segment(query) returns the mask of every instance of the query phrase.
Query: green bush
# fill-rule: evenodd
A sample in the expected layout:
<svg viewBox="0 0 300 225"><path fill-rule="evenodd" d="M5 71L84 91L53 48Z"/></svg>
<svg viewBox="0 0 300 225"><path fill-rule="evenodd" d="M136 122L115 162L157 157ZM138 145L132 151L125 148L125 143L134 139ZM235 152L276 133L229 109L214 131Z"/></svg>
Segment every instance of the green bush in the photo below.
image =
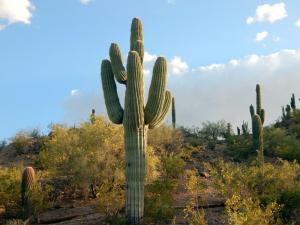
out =
<svg viewBox="0 0 300 225"><path fill-rule="evenodd" d="M16 136L11 139L11 146L16 150L17 154L23 154L28 153L31 148L32 148L33 144L32 139L29 135L28 133L24 132L20 132L16 134Z"/></svg>
<svg viewBox="0 0 300 225"><path fill-rule="evenodd" d="M83 124L80 128L69 128L57 125L52 127L51 137L45 144L44 148L39 156L39 164L44 168L50 171L59 177L62 176L67 176L71 187L86 190L91 187L101 186L105 182L111 183L112 180L119 178L119 171L123 170L124 158L122 131L120 127L112 125L103 119L99 118L95 122L94 124L88 123ZM120 178L123 183L124 177ZM95 189L89 191L95 192Z"/></svg>
<svg viewBox="0 0 300 225"><path fill-rule="evenodd" d="M267 154L279 157L284 159L291 160L296 160L300 161L300 140L296 138L296 137L292 135L288 135L287 131L281 128L268 128L270 129L265 129L264 135L266 154Z"/></svg>
<svg viewBox="0 0 300 225"><path fill-rule="evenodd" d="M21 179L22 167L20 166L21 167L3 168L0 167L0 205L4 205L7 211L18 209L20 205L20 196Z"/></svg>
<svg viewBox="0 0 300 225"><path fill-rule="evenodd" d="M220 161L213 165L211 164L206 164L206 167L211 176L213 186L223 197L230 198L235 195L244 198L250 198L259 200L266 208L271 202L276 202L281 205L280 214L283 220L288 221L291 215L286 212L292 213L293 210L299 206L295 203L298 198L298 193L294 190L299 190L300 184L298 178L300 171L300 166L295 162L290 162L281 160L274 164L266 163L261 167L257 167L255 162L252 164L241 164L225 163L224 161Z"/></svg>
<svg viewBox="0 0 300 225"><path fill-rule="evenodd" d="M226 213L228 217L228 223L231 225L255 225L253 224L260 225L283 225L279 218L278 220L278 215L280 208L278 204L274 202L269 204L265 207L260 204L259 200L250 197L244 198L238 195L234 195L226 201Z"/></svg>

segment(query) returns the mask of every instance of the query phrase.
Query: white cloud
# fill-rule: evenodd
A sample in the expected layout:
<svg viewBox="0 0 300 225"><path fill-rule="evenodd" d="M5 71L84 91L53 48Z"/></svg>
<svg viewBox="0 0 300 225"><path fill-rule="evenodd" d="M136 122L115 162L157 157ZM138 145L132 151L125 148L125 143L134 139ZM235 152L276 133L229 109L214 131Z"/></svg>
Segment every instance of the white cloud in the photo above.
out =
<svg viewBox="0 0 300 225"><path fill-rule="evenodd" d="M271 23L281 20L288 16L287 14L286 7L285 3L281 2L282 3L272 4L274 5L267 4L261 5L257 7L255 16L253 17L249 17L246 19L246 23L249 24L251 24L255 22L262 22L267 21Z"/></svg>
<svg viewBox="0 0 300 225"><path fill-rule="evenodd" d="M18 23L31 24L32 12L35 8L33 4L28 0L0 0L0 19L1 19L7 22L6 24L1 24L0 26L0 30L3 29L9 25L14 23Z"/></svg>
<svg viewBox="0 0 300 225"><path fill-rule="evenodd" d="M79 94L79 90L77 89L73 89L72 91L71 89L70 95L73 96L78 95Z"/></svg>
<svg viewBox="0 0 300 225"><path fill-rule="evenodd" d="M184 61L178 56L174 56L174 58L170 61L169 66L170 73L176 75L180 75L187 72L189 68L187 63Z"/></svg>
<svg viewBox="0 0 300 225"><path fill-rule="evenodd" d="M255 39L256 42L260 42L264 40L268 35L268 32L266 31L262 31L264 32L257 33Z"/></svg>
<svg viewBox="0 0 300 225"><path fill-rule="evenodd" d="M299 27L300 27L300 19L296 22L296 26Z"/></svg>
<svg viewBox="0 0 300 225"><path fill-rule="evenodd" d="M80 1L83 5L87 5L93 1L91 0L80 0Z"/></svg>
<svg viewBox="0 0 300 225"><path fill-rule="evenodd" d="M152 55L146 51L144 53L144 61L145 63L152 62L158 57L156 55Z"/></svg>
<svg viewBox="0 0 300 225"><path fill-rule="evenodd" d="M225 63L214 63L210 65L202 66L195 69L187 69L184 76L170 76L168 80L168 88L172 93L176 100L177 110L177 120L179 125L192 126L200 126L203 121L210 120L214 121L222 119L232 123L235 126L240 125L243 120L248 121L251 127L249 108L249 104L255 104L255 86L258 82L261 85L262 93L263 106L266 111L266 124L273 122L281 116L281 106L288 104L291 94L295 93L296 97L300 98L299 82L300 84L300 49L285 49L268 55L260 55L254 54L239 58L232 59ZM80 92L76 95L70 95L65 101L66 121L78 122L88 118L91 108L96 108L97 114L106 114L106 110L104 102L102 90L97 90L96 93L88 94ZM118 91L121 104L123 104L125 90L123 85L118 85ZM151 76L145 76L145 99L147 99L148 88L151 80ZM173 69L169 61L169 70ZM154 67L144 68L150 71ZM176 60L183 63L184 59ZM169 116L166 120L170 122ZM101 83L100 78L97 82Z"/></svg>

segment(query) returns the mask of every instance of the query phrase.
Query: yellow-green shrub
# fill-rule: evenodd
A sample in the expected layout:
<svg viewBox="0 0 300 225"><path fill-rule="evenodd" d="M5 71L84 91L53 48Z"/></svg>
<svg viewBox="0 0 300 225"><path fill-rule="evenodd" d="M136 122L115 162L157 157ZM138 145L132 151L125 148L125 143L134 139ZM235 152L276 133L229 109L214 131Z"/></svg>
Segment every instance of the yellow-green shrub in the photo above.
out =
<svg viewBox="0 0 300 225"><path fill-rule="evenodd" d="M234 195L226 201L226 211L228 218L229 225L284 225L278 218L278 214L280 209L280 206L274 202L269 204L265 207L261 206L259 200L250 197L244 198L238 195Z"/></svg>

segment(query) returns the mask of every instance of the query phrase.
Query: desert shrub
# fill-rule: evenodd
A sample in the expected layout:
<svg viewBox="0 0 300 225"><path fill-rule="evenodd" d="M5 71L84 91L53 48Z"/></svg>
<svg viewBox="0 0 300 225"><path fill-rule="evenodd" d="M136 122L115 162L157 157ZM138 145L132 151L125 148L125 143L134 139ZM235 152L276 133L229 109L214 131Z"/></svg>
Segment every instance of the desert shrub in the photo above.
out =
<svg viewBox="0 0 300 225"><path fill-rule="evenodd" d="M39 162L42 167L51 171L58 176L63 176L67 177L70 183L71 187L78 188L85 190L92 186L91 191L95 192L96 188L105 182L110 183L114 180L124 180L124 177L120 178L118 173L123 168L124 162L123 139L121 128L108 123L105 119L100 118L95 121L95 124L85 123L79 128L69 128L57 125L53 126L51 138L45 143L45 146L39 157Z"/></svg>
<svg viewBox="0 0 300 225"><path fill-rule="evenodd" d="M153 147L154 147L159 150L162 150L170 152L180 152L183 144L183 137L182 133L180 129L173 129L172 127L164 125L161 125L161 126L155 129L150 129L148 133L148 144Z"/></svg>
<svg viewBox="0 0 300 225"><path fill-rule="evenodd" d="M225 121L221 120L220 121L214 122L207 121L207 122L202 123L202 128L200 132L201 135L204 140L206 140L206 143L209 149L214 149L217 143L218 139L223 138L224 138L224 134L226 136L227 129L227 125Z"/></svg>
<svg viewBox="0 0 300 225"><path fill-rule="evenodd" d="M254 163L254 165L228 163L220 161L213 165L209 164L206 164L206 168L210 171L210 175L212 176L212 182L215 186L218 191L224 196L230 197L234 194L237 194L241 196L260 195L276 195L281 192L285 190L290 190L299 185L299 181L297 181L297 177L300 171L299 163L294 162L290 162L282 160L275 164L265 163L263 167L257 167Z"/></svg>
<svg viewBox="0 0 300 225"><path fill-rule="evenodd" d="M28 152L32 146L32 139L28 134L27 132L18 132L11 140L11 146L16 150L17 154L23 154Z"/></svg>
<svg viewBox="0 0 300 225"><path fill-rule="evenodd" d="M273 202L282 203L282 206L280 210L282 218L286 221L290 218L283 212L295 209L296 205L294 203L296 197L297 200L297 195L292 194L292 197L285 197L284 193L292 193L299 188L300 184L298 178L300 170L299 163L281 160L274 164L266 163L261 167L257 167L255 163L249 165L244 163L239 165L231 163L225 163L224 161L220 161L214 165L206 164L206 167L210 172L212 180L212 185L219 191L222 196L229 198L235 195L244 198L258 199L265 206Z"/></svg>
<svg viewBox="0 0 300 225"><path fill-rule="evenodd" d="M29 204L30 209L30 213L33 217L38 219L40 213L46 210L50 205L48 198L50 193L52 189L51 186L47 185L42 187L41 183L39 181L29 189L27 193L27 197Z"/></svg>
<svg viewBox="0 0 300 225"><path fill-rule="evenodd" d="M162 152L158 153L159 161L157 170L159 171L159 176L153 181L148 183L145 187L145 207L144 224L168 224L172 219L175 215L174 206L174 200L173 195L178 183L180 177L183 173L185 164L182 158L178 154L174 153L170 153L166 150L162 150Z"/></svg>
<svg viewBox="0 0 300 225"><path fill-rule="evenodd" d="M18 209L20 204L20 198L21 176L22 170L21 165L20 167L4 168L0 168L0 205L4 205L7 211Z"/></svg>
<svg viewBox="0 0 300 225"><path fill-rule="evenodd" d="M286 221L290 220L291 216L292 216L295 209L300 208L300 191L299 186L297 189L285 191L281 192L277 198L278 205L279 204L283 206L280 212L282 218Z"/></svg>
<svg viewBox="0 0 300 225"><path fill-rule="evenodd" d="M252 146L252 141L250 137L245 135L240 135L242 136L237 136L231 137L231 141L229 142L227 142L227 153L235 159L233 160L240 162L246 160L250 158L250 159L253 158L249 156L256 156L252 150L251 152Z"/></svg>
<svg viewBox="0 0 300 225"><path fill-rule="evenodd" d="M284 159L291 160L300 160L300 140L298 139L293 135L288 135L286 130L285 130L281 128L268 128L270 129L266 129L264 133L264 137L266 153L275 156L280 157Z"/></svg>
<svg viewBox="0 0 300 225"><path fill-rule="evenodd" d="M259 200L250 197L244 198L238 195L234 195L226 201L226 213L228 217L228 221L230 225L248 225L252 224L261 225L279 225L284 224L278 218L278 214L281 207L275 202L269 204L265 207L260 204Z"/></svg>
<svg viewBox="0 0 300 225"><path fill-rule="evenodd" d="M202 189L202 179L197 175L197 171L195 170L188 170L185 172L186 180L187 180L185 189L191 194L191 197L186 206L184 210L185 218L186 219L188 224L191 225L207 225L206 219L205 218L205 214L203 209L199 208L200 204L199 203L199 194L201 193Z"/></svg>

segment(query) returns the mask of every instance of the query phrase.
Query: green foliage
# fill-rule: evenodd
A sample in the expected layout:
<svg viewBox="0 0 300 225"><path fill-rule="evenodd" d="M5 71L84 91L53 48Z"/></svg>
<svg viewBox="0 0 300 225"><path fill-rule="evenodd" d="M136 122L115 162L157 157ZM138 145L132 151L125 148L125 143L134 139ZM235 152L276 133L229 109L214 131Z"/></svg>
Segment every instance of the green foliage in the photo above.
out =
<svg viewBox="0 0 300 225"><path fill-rule="evenodd" d="M230 225L255 225L253 224L262 225L284 225L277 217L280 207L277 203L274 202L269 204L265 207L261 206L259 200L250 197L244 198L238 195L234 195L226 201L226 213L228 217L228 221Z"/></svg>
<svg viewBox="0 0 300 225"><path fill-rule="evenodd" d="M226 122L222 120L219 121L215 122L212 122L209 121L202 123L202 128L200 132L201 135L204 140L206 140L207 145L210 149L214 149L217 143L218 139L223 138L226 136L227 130L228 130Z"/></svg>
<svg viewBox="0 0 300 225"><path fill-rule="evenodd" d="M280 212L281 214L281 217L285 219L286 221L290 219L295 209L300 208L300 191L299 187L296 189L289 190L287 191L282 191L284 192L280 193L278 199L277 197L277 202L284 207L282 209Z"/></svg>
<svg viewBox="0 0 300 225"><path fill-rule="evenodd" d="M225 163L224 161L220 161L214 165L206 164L206 167L210 174L212 179L212 185L223 197L231 198L236 195L244 199L249 198L260 200L266 206L275 201L279 204L283 204L280 210L280 214L283 220L288 221L288 215L284 212L290 212L298 206L294 204L295 200L299 197L295 194L295 190L299 190L300 184L298 177L300 170L300 166L295 162L290 163L290 162L282 160L273 165L266 162L262 167L257 167L255 163L249 165L243 164L236 165L232 163ZM289 198L285 193L292 193Z"/></svg>
<svg viewBox="0 0 300 225"><path fill-rule="evenodd" d="M32 139L28 133L24 132L20 132L16 134L16 136L11 139L11 146L16 150L17 154L23 154L28 152L33 145L32 140Z"/></svg>
<svg viewBox="0 0 300 225"><path fill-rule="evenodd" d="M19 209L20 197L21 175L22 169L21 167L1 168L0 166L0 205L5 205L3 206L7 209L5 210L15 209Z"/></svg>
<svg viewBox="0 0 300 225"><path fill-rule="evenodd" d="M32 186L28 191L26 194L28 199L28 203L30 206L30 213L36 218L38 218L40 213L46 210L50 206L49 199L49 194L52 190L52 187L48 186L49 185L42 187L42 185L38 182Z"/></svg>
<svg viewBox="0 0 300 225"><path fill-rule="evenodd" d="M160 175L157 179L153 181L148 183L145 188L145 213L144 224L165 224L169 223L175 215L173 194L178 184L178 180L183 173L185 164L181 157L176 152L172 153L168 153L166 149L162 149L162 150L159 154L159 159L158 170Z"/></svg>
<svg viewBox="0 0 300 225"><path fill-rule="evenodd" d="M291 160L296 160L300 161L300 140L295 137L294 135L289 135L285 129L272 127L267 129L264 131L265 146L267 153L267 154L279 157L284 159Z"/></svg>
<svg viewBox="0 0 300 225"><path fill-rule="evenodd" d="M120 176L119 175L119 171L123 169L124 163L124 157L122 136L122 132L120 128L109 123L104 118L98 118L94 124L89 123L85 123L79 128L69 128L57 125L52 127L52 138L47 141L44 148L39 156L39 164L45 169L49 170L56 176L68 176L70 187L77 187L82 189L86 189L92 185L96 186Z"/></svg>
<svg viewBox="0 0 300 225"><path fill-rule="evenodd" d="M201 177L198 176L196 170L187 170L185 174L187 180L186 185L186 189L191 195L191 197L186 206L184 210L185 218L186 219L188 224L191 225L207 225L207 220L206 222L204 210L199 208L199 194L201 193L202 189L202 181Z"/></svg>
<svg viewBox="0 0 300 225"><path fill-rule="evenodd" d="M227 142L227 154L228 154L233 157L235 161L243 161L249 159L250 156L250 160L255 155L253 151L251 151L252 147L252 141L250 137L251 136L247 136L243 135L241 136L233 137L232 140L233 141Z"/></svg>

